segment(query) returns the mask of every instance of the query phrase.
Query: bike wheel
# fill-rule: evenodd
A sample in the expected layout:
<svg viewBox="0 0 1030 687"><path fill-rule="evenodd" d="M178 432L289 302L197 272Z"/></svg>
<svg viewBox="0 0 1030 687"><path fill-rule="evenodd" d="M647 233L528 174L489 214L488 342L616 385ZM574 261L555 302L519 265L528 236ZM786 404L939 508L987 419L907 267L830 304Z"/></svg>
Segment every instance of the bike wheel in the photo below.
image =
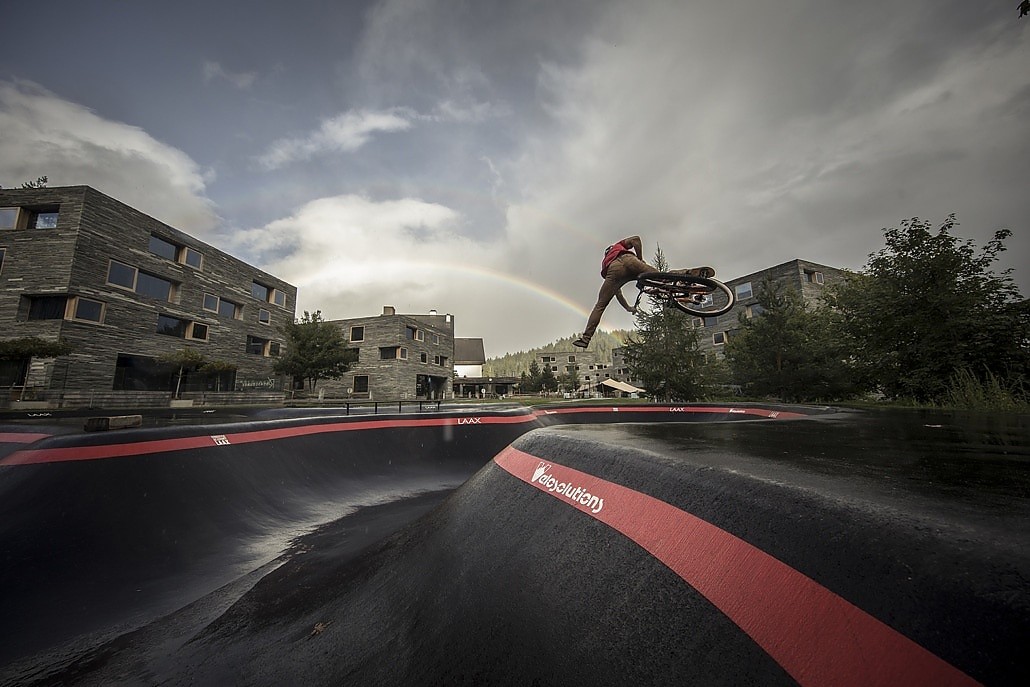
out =
<svg viewBox="0 0 1030 687"><path fill-rule="evenodd" d="M651 296L664 300L665 304L676 308L688 314L699 317L715 317L729 312L735 304L735 295L733 290L720 281L714 279L667 272L648 272L640 275L637 280L637 288ZM706 301L709 305L694 303L690 298L699 293L707 297Z"/></svg>

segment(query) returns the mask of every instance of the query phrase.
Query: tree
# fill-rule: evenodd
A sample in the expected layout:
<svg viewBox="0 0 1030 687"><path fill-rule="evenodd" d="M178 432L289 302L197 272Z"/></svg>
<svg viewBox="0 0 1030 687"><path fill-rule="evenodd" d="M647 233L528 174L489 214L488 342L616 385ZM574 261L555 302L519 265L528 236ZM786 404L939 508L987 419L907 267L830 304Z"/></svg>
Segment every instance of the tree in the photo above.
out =
<svg viewBox="0 0 1030 687"><path fill-rule="evenodd" d="M0 360L20 360L35 357L48 358L66 355L74 350L73 346L63 340L55 341L48 340L37 337L22 337L14 339L0 340Z"/></svg>
<svg viewBox="0 0 1030 687"><path fill-rule="evenodd" d="M323 319L320 310L313 313L305 311L301 320L281 326L280 330L288 339L286 352L275 362L273 369L278 374L284 374L306 381L309 391L314 390L320 379L337 379L343 376L350 367L357 359L357 351L347 348L347 344L339 327Z"/></svg>
<svg viewBox="0 0 1030 687"><path fill-rule="evenodd" d="M7 363L0 366L0 375L13 385L22 384L24 394L24 386L29 363L32 358L52 358L70 354L75 347L63 340L54 341L36 337L21 337L13 339L0 340L0 363Z"/></svg>
<svg viewBox="0 0 1030 687"><path fill-rule="evenodd" d="M212 375L215 377L216 391L222 391L221 387L223 379L223 375L236 372L239 367L235 364L227 361L219 360L208 360L200 366L199 372L206 375Z"/></svg>
<svg viewBox="0 0 1030 687"><path fill-rule="evenodd" d="M21 186L22 189L33 189L46 188L48 181L48 176L39 176L35 181L31 181L23 182Z"/></svg>
<svg viewBox="0 0 1030 687"><path fill-rule="evenodd" d="M855 391L855 377L847 362L849 356L834 327L833 314L826 308L809 306L797 291L781 283L764 280L756 293L761 312L750 320L741 315L742 328L726 343L726 358L736 382L756 395L773 395L785 401L802 402L817 400L835 400L853 395Z"/></svg>
<svg viewBox="0 0 1030 687"><path fill-rule="evenodd" d="M702 355L699 349L699 339L688 315L678 309L659 305L653 309L638 306L636 317L636 330L626 342L625 358L631 375L640 381L649 396L665 401L687 401L699 399L703 395L702 376ZM660 271L668 271L668 264L659 246L655 256L655 266Z"/></svg>
<svg viewBox="0 0 1030 687"><path fill-rule="evenodd" d="M550 365L545 365L541 373L540 380L540 391L549 392L558 390L558 381L551 369Z"/></svg>
<svg viewBox="0 0 1030 687"><path fill-rule="evenodd" d="M199 368L205 363L205 358L202 353L186 345L184 348L168 352L159 356L159 361L177 366L176 384L174 396L177 400L180 396L181 382L187 371Z"/></svg>
<svg viewBox="0 0 1030 687"><path fill-rule="evenodd" d="M523 387L526 391L533 392L539 392L541 388L541 375L542 375L539 363L534 359L529 363L528 379L525 386Z"/></svg>
<svg viewBox="0 0 1030 687"><path fill-rule="evenodd" d="M899 227L885 229L885 247L871 256L864 271L827 290L827 302L839 312L842 334L852 346L852 352L865 379L891 397L933 402L946 396L950 379L963 370L982 380L989 376L1021 388L1030 364L1030 304L1021 297L1008 269L997 275L992 268L1012 231L999 229L979 252L973 242L951 235L958 223L953 214L935 232L929 222L915 218L901 222Z"/></svg>

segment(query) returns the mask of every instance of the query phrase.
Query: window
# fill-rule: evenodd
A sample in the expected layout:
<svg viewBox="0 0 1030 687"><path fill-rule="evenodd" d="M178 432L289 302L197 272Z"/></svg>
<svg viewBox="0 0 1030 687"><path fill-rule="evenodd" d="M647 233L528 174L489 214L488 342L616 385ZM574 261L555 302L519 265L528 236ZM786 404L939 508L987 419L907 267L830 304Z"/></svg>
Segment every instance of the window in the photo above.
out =
<svg viewBox="0 0 1030 687"><path fill-rule="evenodd" d="M713 345L722 345L726 342L727 338L725 332L715 332L713 335Z"/></svg>
<svg viewBox="0 0 1030 687"><path fill-rule="evenodd" d="M234 319L241 319L241 307L237 304L220 298L217 312L221 316Z"/></svg>
<svg viewBox="0 0 1030 687"><path fill-rule="evenodd" d="M568 362L570 363L574 363L576 359L574 355L570 355L569 357L568 355Z"/></svg>
<svg viewBox="0 0 1030 687"><path fill-rule="evenodd" d="M266 325L270 324L270 312L264 309L258 309L258 322Z"/></svg>
<svg viewBox="0 0 1030 687"><path fill-rule="evenodd" d="M189 334L189 338L197 340L202 340L206 341L208 338L208 333L209 329L207 325L195 322L192 322Z"/></svg>
<svg viewBox="0 0 1030 687"><path fill-rule="evenodd" d="M0 207L0 229L13 229L17 228L17 222L19 214L19 209L15 207Z"/></svg>
<svg viewBox="0 0 1030 687"><path fill-rule="evenodd" d="M106 283L133 290L140 295L168 301L172 300L175 293L175 283L163 278L140 271L134 267L112 260L110 264Z"/></svg>
<svg viewBox="0 0 1030 687"><path fill-rule="evenodd" d="M746 282L735 287L736 298L739 300L750 298L753 296L752 283L750 282Z"/></svg>
<svg viewBox="0 0 1030 687"><path fill-rule="evenodd" d="M167 315L158 315L158 321L156 333L181 338L204 341L208 340L209 329L207 325L200 323Z"/></svg>
<svg viewBox="0 0 1030 687"><path fill-rule="evenodd" d="M58 210L55 206L54 208L33 209L27 210L27 225L29 229L52 229L57 227L58 217Z"/></svg>
<svg viewBox="0 0 1030 687"><path fill-rule="evenodd" d="M182 253L182 262L196 269L200 269L202 266L202 262L203 258L202 254L192 249L193 248L184 247Z"/></svg>
<svg viewBox="0 0 1030 687"><path fill-rule="evenodd" d="M28 320L43 320L64 319L67 305L68 297L63 295L61 296L41 296L29 297Z"/></svg>
<svg viewBox="0 0 1030 687"><path fill-rule="evenodd" d="M149 251L154 254L172 261L188 265L200 270L202 263L202 254L193 249L170 241L155 235L151 235L148 247Z"/></svg>
<svg viewBox="0 0 1030 687"><path fill-rule="evenodd" d="M6 249L2 248L0 248L0 273L2 273Z"/></svg>
<svg viewBox="0 0 1030 687"><path fill-rule="evenodd" d="M805 270L805 276L807 282L816 284L820 284L820 285L824 283L824 276L822 272L809 270Z"/></svg>
<svg viewBox="0 0 1030 687"><path fill-rule="evenodd" d="M409 359L408 358L408 349L402 346L399 350L399 358L405 360Z"/></svg>
<svg viewBox="0 0 1030 687"><path fill-rule="evenodd" d="M268 354L271 356L276 357L280 356L281 352L281 343L277 342L269 342L268 349Z"/></svg>
<svg viewBox="0 0 1030 687"><path fill-rule="evenodd" d="M241 307L235 303L211 294L205 294L203 301L203 309L210 312L215 312L224 317L235 319L240 319Z"/></svg>
<svg viewBox="0 0 1030 687"><path fill-rule="evenodd" d="M151 235L148 248L150 252L161 257L175 261L178 254L179 247L155 235Z"/></svg>
<svg viewBox="0 0 1030 687"><path fill-rule="evenodd" d="M98 323L103 321L104 309L104 303L102 302L80 297L75 297L73 308L73 319L89 321Z"/></svg>
<svg viewBox="0 0 1030 687"><path fill-rule="evenodd" d="M354 393L367 393L369 390L369 375L355 375L353 378L352 388Z"/></svg>
<svg viewBox="0 0 1030 687"><path fill-rule="evenodd" d="M268 354L268 349L271 342L267 339L257 337L248 335L246 346L246 353L254 355L260 355L264 356Z"/></svg>
<svg viewBox="0 0 1030 687"><path fill-rule="evenodd" d="M46 206L48 207L30 208L8 207L0 208L0 230L6 229L10 230L23 229L52 229L57 227L59 211L57 206Z"/></svg>
<svg viewBox="0 0 1030 687"><path fill-rule="evenodd" d="M189 321L165 315L158 315L158 320L156 333L182 338L186 338Z"/></svg>
<svg viewBox="0 0 1030 687"><path fill-rule="evenodd" d="M380 357L381 360L394 359L398 358L398 351L399 347L395 346L390 347L379 347Z"/></svg>
<svg viewBox="0 0 1030 687"><path fill-rule="evenodd" d="M350 342L359 342L364 340L364 326L352 326L350 332Z"/></svg>
<svg viewBox="0 0 1030 687"><path fill-rule="evenodd" d="M136 292L140 295L167 301L170 301L173 291L173 285L171 281L142 272L139 272L137 276Z"/></svg>
<svg viewBox="0 0 1030 687"><path fill-rule="evenodd" d="M265 302L269 302L269 296L271 291L270 288L255 281L252 284L251 295L256 299Z"/></svg>
<svg viewBox="0 0 1030 687"><path fill-rule="evenodd" d="M432 336L432 343L435 345L439 345L440 341L440 339L439 334L434 333Z"/></svg>
<svg viewBox="0 0 1030 687"><path fill-rule="evenodd" d="M761 305L756 303L757 304L748 305L745 310L745 315L749 320L756 316L759 316L765 312L765 309Z"/></svg>
<svg viewBox="0 0 1030 687"><path fill-rule="evenodd" d="M416 328L410 325L405 325L405 335L408 340L414 340L416 333Z"/></svg>
<svg viewBox="0 0 1030 687"><path fill-rule="evenodd" d="M281 307L285 307L286 299L286 295L283 291L276 289L273 293L273 300L274 304Z"/></svg>
<svg viewBox="0 0 1030 687"><path fill-rule="evenodd" d="M107 278L107 283L118 286L133 289L135 285L136 270L132 267L115 261L111 261Z"/></svg>
<svg viewBox="0 0 1030 687"><path fill-rule="evenodd" d="M425 352L421 352L420 355L420 362L423 363L428 363L428 354Z"/></svg>

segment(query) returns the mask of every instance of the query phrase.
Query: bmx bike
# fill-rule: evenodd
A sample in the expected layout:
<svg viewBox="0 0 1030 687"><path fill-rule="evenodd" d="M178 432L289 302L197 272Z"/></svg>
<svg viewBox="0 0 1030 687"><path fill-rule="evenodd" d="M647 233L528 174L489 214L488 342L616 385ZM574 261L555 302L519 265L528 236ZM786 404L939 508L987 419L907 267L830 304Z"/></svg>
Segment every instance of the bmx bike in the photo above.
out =
<svg viewBox="0 0 1030 687"><path fill-rule="evenodd" d="M639 291L634 306L638 305L642 296L646 294L667 307L674 307L688 314L699 317L715 317L729 312L735 304L735 295L732 289L716 279L669 272L647 272L638 276L636 284Z"/></svg>

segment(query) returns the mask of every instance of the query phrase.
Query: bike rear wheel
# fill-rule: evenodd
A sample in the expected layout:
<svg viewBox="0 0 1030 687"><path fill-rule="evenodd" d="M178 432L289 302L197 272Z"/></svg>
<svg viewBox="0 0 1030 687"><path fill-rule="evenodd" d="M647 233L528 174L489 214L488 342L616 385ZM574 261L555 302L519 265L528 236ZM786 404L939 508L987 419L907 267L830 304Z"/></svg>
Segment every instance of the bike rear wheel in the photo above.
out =
<svg viewBox="0 0 1030 687"><path fill-rule="evenodd" d="M735 295L732 289L716 279L666 272L649 272L640 275L637 280L637 286L643 293L662 300L667 304L693 316L702 317L715 317L729 312L735 304ZM705 303L694 303L693 298L698 295L706 296Z"/></svg>

